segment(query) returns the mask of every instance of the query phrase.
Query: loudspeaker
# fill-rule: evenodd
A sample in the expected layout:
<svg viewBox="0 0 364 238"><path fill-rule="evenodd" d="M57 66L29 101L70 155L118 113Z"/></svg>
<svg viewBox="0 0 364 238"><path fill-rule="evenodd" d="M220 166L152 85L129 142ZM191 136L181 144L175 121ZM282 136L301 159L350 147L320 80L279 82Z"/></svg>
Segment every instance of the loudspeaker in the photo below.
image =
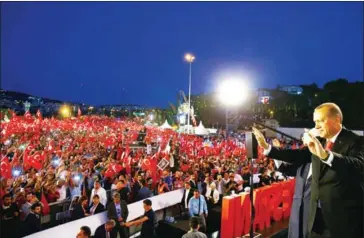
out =
<svg viewBox="0 0 364 238"><path fill-rule="evenodd" d="M258 144L256 139L252 132L246 132L245 135L246 146L247 156L248 158L252 158L256 159L258 156Z"/></svg>

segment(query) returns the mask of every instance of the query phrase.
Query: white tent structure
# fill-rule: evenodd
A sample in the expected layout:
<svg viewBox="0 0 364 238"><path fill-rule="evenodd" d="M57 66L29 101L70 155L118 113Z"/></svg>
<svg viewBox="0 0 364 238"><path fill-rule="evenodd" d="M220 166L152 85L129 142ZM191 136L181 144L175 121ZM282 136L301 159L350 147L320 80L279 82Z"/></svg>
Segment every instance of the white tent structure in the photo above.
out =
<svg viewBox="0 0 364 238"><path fill-rule="evenodd" d="M167 120L165 120L164 124L159 127L162 129L172 129L172 128L169 124Z"/></svg>
<svg viewBox="0 0 364 238"><path fill-rule="evenodd" d="M209 132L203 125L201 120L198 126L198 127L195 128L195 134L198 135L208 135L209 133Z"/></svg>

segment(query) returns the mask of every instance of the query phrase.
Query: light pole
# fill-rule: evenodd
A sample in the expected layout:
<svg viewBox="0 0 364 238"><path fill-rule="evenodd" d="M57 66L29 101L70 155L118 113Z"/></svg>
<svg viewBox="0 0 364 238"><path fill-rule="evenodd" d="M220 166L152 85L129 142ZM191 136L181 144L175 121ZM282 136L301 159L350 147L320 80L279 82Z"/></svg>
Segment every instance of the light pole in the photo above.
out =
<svg viewBox="0 0 364 238"><path fill-rule="evenodd" d="M246 99L248 95L248 88L246 84L246 83L241 80L235 79L230 79L223 81L219 87L219 93L218 95L220 100L226 107L226 131L225 135L227 139L228 135L228 117L229 111L228 113L229 108L236 107L242 104Z"/></svg>
<svg viewBox="0 0 364 238"><path fill-rule="evenodd" d="M187 120L188 134L190 129L190 125L191 101L191 90L192 72L192 63L194 62L195 58L195 56L189 53L188 52L185 56L185 60L189 63L189 82L188 99L188 111Z"/></svg>

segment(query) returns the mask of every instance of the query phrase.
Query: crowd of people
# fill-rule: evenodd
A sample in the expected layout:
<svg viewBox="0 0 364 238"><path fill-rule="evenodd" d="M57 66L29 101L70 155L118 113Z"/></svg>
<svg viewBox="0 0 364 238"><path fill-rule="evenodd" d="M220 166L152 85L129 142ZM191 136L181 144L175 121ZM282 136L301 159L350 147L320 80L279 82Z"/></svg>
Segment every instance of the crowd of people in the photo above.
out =
<svg viewBox="0 0 364 238"><path fill-rule="evenodd" d="M79 219L107 210L110 218L115 222L122 237L127 237L127 227L134 223L125 223L127 216L127 204L137 201L148 201L149 197L184 187L188 191L181 204L183 209L189 208L190 215L201 215L201 222L208 213L208 209L220 203L222 196L249 190L250 185L251 167L253 167L253 173L261 173L258 186L264 186L286 178L275 171L274 161L270 160L259 153L258 158L253 164L246 159L244 139L240 137L226 138L218 136L206 138L193 135L180 134L172 130L164 130L153 127L145 127L141 119L119 119L102 116L83 116L65 119L45 118L38 112L35 117L27 113L23 116L12 115L10 121L1 123L1 181L0 185L1 219L1 237L19 237L41 231L41 216L49 213L49 204L69 200L77 200L71 211L71 220ZM200 193L204 201L201 209L195 202L200 199ZM295 147L299 145L281 143L287 146ZM205 229L205 223L200 228ZM18 229L21 225L25 229Z"/></svg>

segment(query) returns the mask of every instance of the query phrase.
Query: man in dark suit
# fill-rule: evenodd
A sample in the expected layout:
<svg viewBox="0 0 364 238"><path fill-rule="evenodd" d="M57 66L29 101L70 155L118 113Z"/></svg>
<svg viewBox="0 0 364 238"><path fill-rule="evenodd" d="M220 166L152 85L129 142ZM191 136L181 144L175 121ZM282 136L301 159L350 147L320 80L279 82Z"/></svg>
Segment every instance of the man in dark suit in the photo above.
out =
<svg viewBox="0 0 364 238"><path fill-rule="evenodd" d="M93 238L117 238L117 231L115 228L116 224L114 220L110 219L110 220L105 223L105 224L100 226L96 229L95 234Z"/></svg>
<svg viewBox="0 0 364 238"><path fill-rule="evenodd" d="M31 211L26 218L24 224L25 231L25 235L30 235L40 231L41 229L41 204L39 203L34 203L31 207Z"/></svg>
<svg viewBox="0 0 364 238"><path fill-rule="evenodd" d="M120 194L118 193L114 193L113 198L113 202L109 203L107 210L107 214L108 218L114 220L116 224L116 229L117 229L119 233L121 238L127 238L128 236L128 231L124 224L126 221L129 213L127 205L125 201L124 200L120 200Z"/></svg>
<svg viewBox="0 0 364 238"><path fill-rule="evenodd" d="M361 238L363 237L364 179L364 139L350 131L343 128L342 123L343 116L339 107L333 103L326 103L317 107L314 112L315 129L322 141L316 138L311 131L304 134L303 141L306 147L300 150L278 149L270 146L266 141L262 133L255 128L252 129L260 146L264 148L264 153L272 158L295 164L300 164L312 162L312 173L311 196L308 221L308 230L311 237L325 237L340 238L344 237Z"/></svg>
<svg viewBox="0 0 364 238"><path fill-rule="evenodd" d="M185 184L185 188L183 192L183 198L182 196L180 207L181 205L181 214L185 214L184 213L188 214L188 207L189 201L193 196L193 189L192 189L189 181L186 181Z"/></svg>
<svg viewBox="0 0 364 238"><path fill-rule="evenodd" d="M312 177L309 171L312 163L307 163L302 165L297 166L296 164L283 164L279 166L279 170L286 175L291 176L295 176L296 179L295 184L295 188L291 210L289 222L288 234L288 238L309 238L308 225L308 219L309 209L311 194L311 183Z"/></svg>
<svg viewBox="0 0 364 238"><path fill-rule="evenodd" d="M295 183L295 188L291 210L289 223L288 234L288 238L309 238L308 225L308 219L309 209L311 194L311 186L312 174L311 163L299 164L295 164L283 163L280 161L274 160L275 164L279 171L283 173L286 176L293 176L296 178ZM280 148L281 146L279 140L275 139L273 142L273 146Z"/></svg>
<svg viewBox="0 0 364 238"><path fill-rule="evenodd" d="M104 211L105 209L105 207L100 202L100 200L99 195L95 194L93 198L93 202L89 208L88 210L90 215L92 215L100 213Z"/></svg>
<svg viewBox="0 0 364 238"><path fill-rule="evenodd" d="M88 198L86 196L82 196L78 199L78 203L75 205L74 206L71 215L71 219L74 220L80 219L85 217L89 215L87 212L87 210Z"/></svg>

